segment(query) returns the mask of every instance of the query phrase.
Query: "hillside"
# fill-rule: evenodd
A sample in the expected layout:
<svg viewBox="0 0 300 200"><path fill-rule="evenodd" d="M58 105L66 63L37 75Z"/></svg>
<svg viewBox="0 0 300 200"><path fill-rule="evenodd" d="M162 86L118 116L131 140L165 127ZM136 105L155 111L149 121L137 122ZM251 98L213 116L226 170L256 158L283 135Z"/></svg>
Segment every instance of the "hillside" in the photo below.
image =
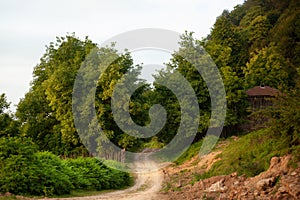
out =
<svg viewBox="0 0 300 200"><path fill-rule="evenodd" d="M193 144L196 148L190 148L189 152L195 156L179 165L175 164L165 169L164 182L161 192L161 199L299 199L300 195L300 166L299 153L300 147L290 148L274 138L269 139L270 134L265 130L251 133L247 135L239 137L234 136L225 140L220 141L212 152L205 156L200 158L197 154L197 144Z"/></svg>
<svg viewBox="0 0 300 200"><path fill-rule="evenodd" d="M300 195L299 187L300 172L300 115L300 106L299 102L300 84L299 78L300 66L300 2L296 0L279 1L273 0L247 0L243 5L239 5L231 12L225 10L217 19L209 36L201 42L213 58L222 73L227 95L227 103L228 107L226 125L231 126L248 122L243 122L244 117L249 115L243 94L248 89L263 84L279 89L284 95L277 98L271 107L252 114L257 121L264 119L270 119L264 124L266 128L246 134L239 132L228 134L237 135L220 141L213 151L207 157L199 158L197 154L201 145L201 141L194 144L172 167L168 168L161 198L173 199L299 199Z"/></svg>

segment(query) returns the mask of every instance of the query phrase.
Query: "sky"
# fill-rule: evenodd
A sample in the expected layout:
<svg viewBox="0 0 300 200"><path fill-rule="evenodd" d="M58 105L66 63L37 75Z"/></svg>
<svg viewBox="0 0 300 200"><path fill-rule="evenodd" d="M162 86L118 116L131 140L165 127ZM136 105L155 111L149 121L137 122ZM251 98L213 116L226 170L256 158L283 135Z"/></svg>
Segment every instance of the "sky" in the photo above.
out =
<svg viewBox="0 0 300 200"><path fill-rule="evenodd" d="M111 37L127 31L143 28L159 28L166 29L182 33L185 31L193 31L196 38L200 39L206 36L210 31L217 17L221 14L224 9L232 10L235 6L244 2L244 0L131 0L28 0L24 1L20 0L0 0L0 94L5 93L9 102L12 102L11 110L15 110L15 106L25 95L29 90L33 70L46 50L45 46L55 41L56 36L65 36L66 34L75 32L76 36L82 39L87 35L95 43L100 44ZM136 62L140 62L144 59L138 54L134 56ZM163 55L161 59L162 61L169 56ZM150 51L148 57L156 53Z"/></svg>

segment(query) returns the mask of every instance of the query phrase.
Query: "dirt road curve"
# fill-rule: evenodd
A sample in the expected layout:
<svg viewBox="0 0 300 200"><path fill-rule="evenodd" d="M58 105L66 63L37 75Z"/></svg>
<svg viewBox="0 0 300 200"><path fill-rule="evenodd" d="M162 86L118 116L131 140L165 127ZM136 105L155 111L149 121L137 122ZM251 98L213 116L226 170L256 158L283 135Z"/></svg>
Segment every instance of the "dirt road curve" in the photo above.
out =
<svg viewBox="0 0 300 200"><path fill-rule="evenodd" d="M56 200L99 200L103 199L108 200L152 200L156 199L157 193L160 190L163 179L162 171L149 172L145 172L148 169L153 169L157 168L157 164L154 162L145 158L144 160L140 160L135 163L136 169L141 169L144 173L137 173L136 178L135 185L132 187L125 190L107 193L95 196L82 197L70 198L60 198Z"/></svg>

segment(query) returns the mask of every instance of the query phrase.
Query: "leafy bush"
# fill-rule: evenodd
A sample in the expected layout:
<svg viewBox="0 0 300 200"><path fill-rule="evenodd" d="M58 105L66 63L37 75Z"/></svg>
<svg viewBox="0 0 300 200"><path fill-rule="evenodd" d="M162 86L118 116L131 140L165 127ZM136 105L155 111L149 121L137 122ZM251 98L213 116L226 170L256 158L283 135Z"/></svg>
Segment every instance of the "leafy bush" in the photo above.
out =
<svg viewBox="0 0 300 200"><path fill-rule="evenodd" d="M117 189L126 186L130 185L131 181L131 178L128 173L123 172L106 167L101 160L94 158L79 158L75 159L69 159L64 162L70 167L76 175L76 179L72 179L75 187L82 189L94 190L111 189Z"/></svg>
<svg viewBox="0 0 300 200"><path fill-rule="evenodd" d="M19 138L14 137L10 138L0 138L0 192L11 192L19 194L27 193L30 189L30 180L34 173L35 163L36 165L36 159L34 155L37 151L38 147L29 139L25 138Z"/></svg>
<svg viewBox="0 0 300 200"><path fill-rule="evenodd" d="M0 138L0 193L10 192L14 194L50 196L55 195L70 194L71 190L75 190L79 189L90 190L115 189L124 187L130 185L132 179L128 173L123 172L106 167L101 160L93 158L83 158L63 160L57 156L49 152L38 152L38 148L30 139L24 138L18 138Z"/></svg>
<svg viewBox="0 0 300 200"><path fill-rule="evenodd" d="M35 155L37 159L37 163L34 175L34 179L31 178L30 193L33 194L43 195L47 196L56 195L69 194L74 187L70 179L74 174L68 166L57 156L49 152L37 152Z"/></svg>

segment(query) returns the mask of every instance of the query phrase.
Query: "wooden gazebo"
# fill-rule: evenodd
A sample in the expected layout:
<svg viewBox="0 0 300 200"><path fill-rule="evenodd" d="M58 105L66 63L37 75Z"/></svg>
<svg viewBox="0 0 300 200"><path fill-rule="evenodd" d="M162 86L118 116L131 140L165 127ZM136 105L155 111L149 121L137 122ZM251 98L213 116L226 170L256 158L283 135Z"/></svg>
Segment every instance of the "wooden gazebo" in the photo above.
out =
<svg viewBox="0 0 300 200"><path fill-rule="evenodd" d="M278 92L278 90L274 88L267 86L256 86L246 91L246 93L248 96L252 111L258 110L268 106L272 105L272 101L271 99L275 97Z"/></svg>

